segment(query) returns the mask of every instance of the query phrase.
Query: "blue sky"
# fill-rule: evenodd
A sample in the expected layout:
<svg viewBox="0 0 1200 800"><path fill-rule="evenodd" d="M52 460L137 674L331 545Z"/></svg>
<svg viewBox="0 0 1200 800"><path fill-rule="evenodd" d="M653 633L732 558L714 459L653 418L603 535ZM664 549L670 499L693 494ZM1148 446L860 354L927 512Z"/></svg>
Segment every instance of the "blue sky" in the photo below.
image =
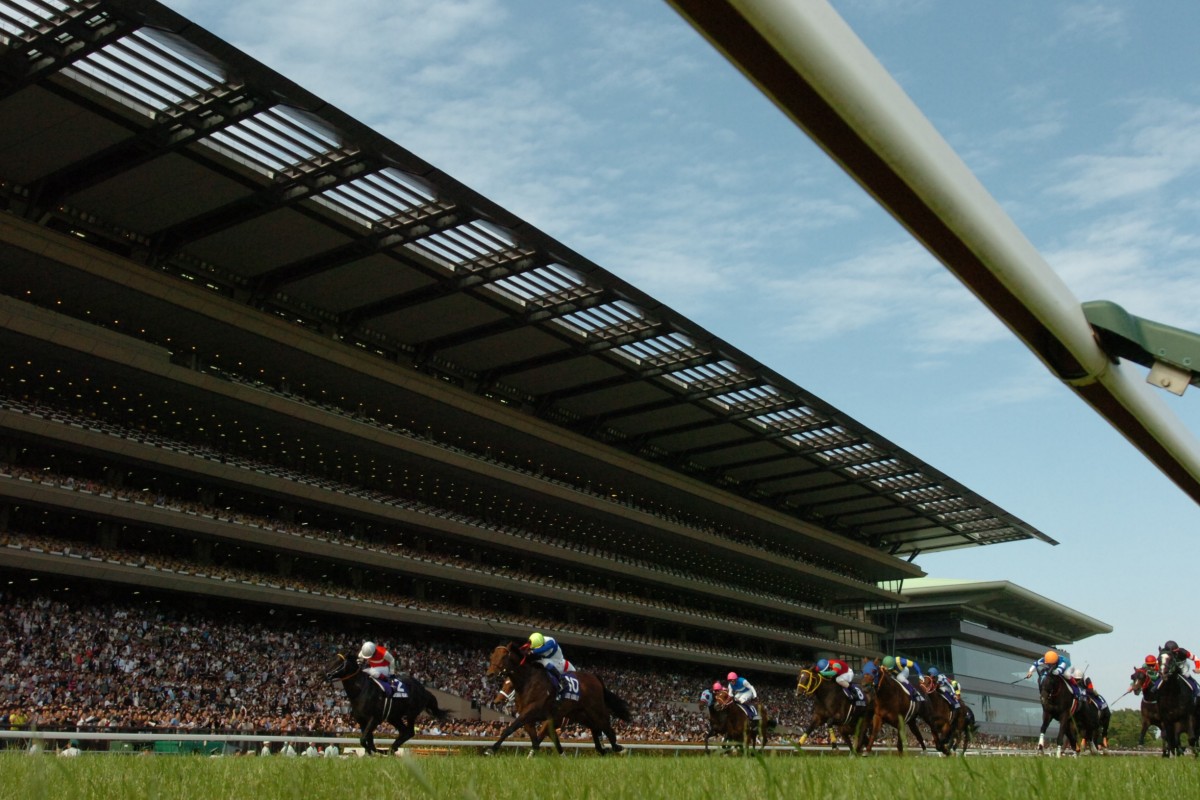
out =
<svg viewBox="0 0 1200 800"><path fill-rule="evenodd" d="M1115 631L1069 648L1110 699L1124 692L1130 667L1169 637L1200 651L1200 631L1191 623L1198 515L1196 505L1050 374L989 312L665 3L645 0L344 0L167 0L167 4L477 190L1057 540L1059 547L1030 542L921 557L916 561L934 577L1005 579L1113 625ZM835 0L836 8L1081 300L1109 299L1138 315L1200 332L1200 47L1200 5L1191 0L1080 2L941 0ZM1200 388L1163 397L1190 430L1200 432Z"/></svg>

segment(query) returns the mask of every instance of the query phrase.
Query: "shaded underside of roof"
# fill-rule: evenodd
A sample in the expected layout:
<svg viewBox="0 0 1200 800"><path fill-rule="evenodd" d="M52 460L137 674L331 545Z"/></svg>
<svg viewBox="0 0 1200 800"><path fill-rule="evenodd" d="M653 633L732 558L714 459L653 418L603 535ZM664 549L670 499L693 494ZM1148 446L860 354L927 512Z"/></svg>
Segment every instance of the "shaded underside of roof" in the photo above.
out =
<svg viewBox="0 0 1200 800"><path fill-rule="evenodd" d="M158 3L135 0L35 3L25 0L0 0L0 208L118 254L145 269L179 278L266 313L278 315L329 340L423 372L669 470L889 554L900 555L1028 539L1053 540L432 166Z"/></svg>
<svg viewBox="0 0 1200 800"><path fill-rule="evenodd" d="M959 610L964 620L982 622L1002 622L1009 627L1024 630L1030 639L1056 644L1069 644L1097 634L1112 633L1112 626L1008 581L975 581L921 578L906 581L901 592L909 600L904 611L910 613L936 609Z"/></svg>

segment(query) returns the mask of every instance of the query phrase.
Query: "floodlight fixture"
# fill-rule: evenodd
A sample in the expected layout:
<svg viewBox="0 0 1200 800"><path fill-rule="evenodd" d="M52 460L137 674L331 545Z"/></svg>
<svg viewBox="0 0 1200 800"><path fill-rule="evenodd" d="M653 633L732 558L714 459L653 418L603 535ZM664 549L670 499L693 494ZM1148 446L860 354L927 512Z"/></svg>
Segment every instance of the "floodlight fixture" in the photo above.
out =
<svg viewBox="0 0 1200 800"><path fill-rule="evenodd" d="M1110 301L1091 301L1082 304L1084 315L1096 333L1101 346L1110 356L1123 358L1150 368L1147 382L1181 396L1189 384L1200 386L1200 334L1191 332L1130 314L1119 305Z"/></svg>

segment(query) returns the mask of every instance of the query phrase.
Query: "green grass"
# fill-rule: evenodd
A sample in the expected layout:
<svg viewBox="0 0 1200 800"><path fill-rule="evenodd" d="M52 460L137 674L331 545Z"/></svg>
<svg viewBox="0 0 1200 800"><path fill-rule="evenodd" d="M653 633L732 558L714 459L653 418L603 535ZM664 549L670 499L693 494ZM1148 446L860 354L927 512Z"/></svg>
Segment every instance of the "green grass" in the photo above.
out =
<svg viewBox="0 0 1200 800"><path fill-rule="evenodd" d="M694 755L674 757L633 753L618 757L541 755L533 760L513 751L491 758L474 755L330 760L236 757L91 755L70 759L0 752L0 798L188 798L250 798L264 800L300 798L513 798L550 797L575 799L708 798L715 800L790 798L910 796L928 800L939 798L1006 798L1085 797L1089 800L1125 800L1130 797L1190 797L1200 780L1200 762L1190 756L1168 761L1153 757L1095 757L1059 759L1044 757L941 758L880 756L861 758L791 755L749 759Z"/></svg>

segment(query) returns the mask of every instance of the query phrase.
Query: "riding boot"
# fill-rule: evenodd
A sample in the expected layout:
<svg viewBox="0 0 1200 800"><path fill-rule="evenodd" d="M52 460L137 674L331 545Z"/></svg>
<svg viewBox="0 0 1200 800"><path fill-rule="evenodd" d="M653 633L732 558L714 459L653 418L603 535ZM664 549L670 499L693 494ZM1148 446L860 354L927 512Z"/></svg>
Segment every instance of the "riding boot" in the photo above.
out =
<svg viewBox="0 0 1200 800"><path fill-rule="evenodd" d="M550 678L556 699L561 693L561 685L562 683L560 674L554 665L549 663L545 665L547 673Z"/></svg>

